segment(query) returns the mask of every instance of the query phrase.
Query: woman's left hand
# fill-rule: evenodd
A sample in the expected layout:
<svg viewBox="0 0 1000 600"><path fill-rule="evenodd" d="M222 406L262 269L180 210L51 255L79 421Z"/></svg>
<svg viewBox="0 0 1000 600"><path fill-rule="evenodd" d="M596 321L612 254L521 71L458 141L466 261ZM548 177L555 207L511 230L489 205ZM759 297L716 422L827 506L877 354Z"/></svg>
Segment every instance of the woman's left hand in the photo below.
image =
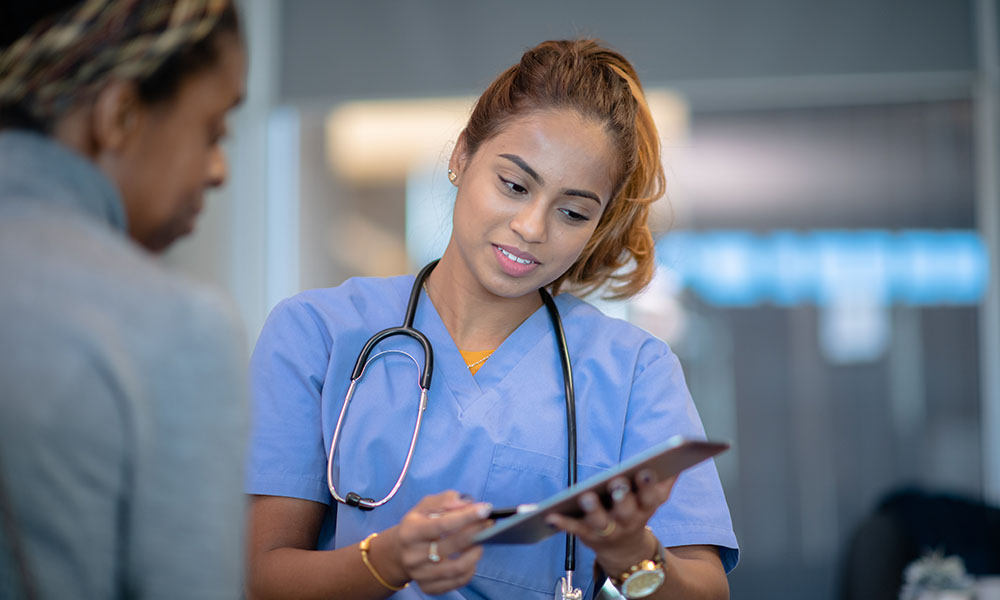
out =
<svg viewBox="0 0 1000 600"><path fill-rule="evenodd" d="M548 522L557 528L575 535L583 543L594 550L598 562L609 572L628 569L632 565L651 557L655 551L656 538L645 531L647 522L659 507L668 500L672 488L676 480L676 476L661 482L655 481L655 475L650 471L641 471L635 478L634 487L627 479L617 478L608 483L608 490L612 499L611 509L604 509L596 493L589 492L580 497L580 506L585 514L580 520L556 514L548 517Z"/></svg>

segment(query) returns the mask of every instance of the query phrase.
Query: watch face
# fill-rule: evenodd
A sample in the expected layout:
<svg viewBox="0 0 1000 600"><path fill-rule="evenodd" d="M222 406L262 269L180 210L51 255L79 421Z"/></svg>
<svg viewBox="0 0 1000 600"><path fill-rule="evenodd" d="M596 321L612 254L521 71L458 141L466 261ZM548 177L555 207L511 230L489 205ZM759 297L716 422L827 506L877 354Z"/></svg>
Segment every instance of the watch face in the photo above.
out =
<svg viewBox="0 0 1000 600"><path fill-rule="evenodd" d="M666 577L661 567L653 570L641 570L631 575L622 583L621 590L622 594L628 599L633 599L642 598L651 594L660 587Z"/></svg>

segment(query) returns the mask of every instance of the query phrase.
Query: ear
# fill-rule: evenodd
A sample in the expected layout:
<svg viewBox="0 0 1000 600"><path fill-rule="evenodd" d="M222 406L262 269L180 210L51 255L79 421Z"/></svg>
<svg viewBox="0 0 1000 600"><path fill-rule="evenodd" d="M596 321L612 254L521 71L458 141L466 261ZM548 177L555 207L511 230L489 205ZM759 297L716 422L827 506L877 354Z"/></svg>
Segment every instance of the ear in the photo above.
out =
<svg viewBox="0 0 1000 600"><path fill-rule="evenodd" d="M449 160L449 169L460 177L468 162L469 156L468 157L467 135L465 130L463 129L458 138Z"/></svg>
<svg viewBox="0 0 1000 600"><path fill-rule="evenodd" d="M90 116L90 125L92 142L98 155L104 152L117 152L124 149L137 129L142 115L141 104L135 84L129 81L113 81L103 87L93 104Z"/></svg>

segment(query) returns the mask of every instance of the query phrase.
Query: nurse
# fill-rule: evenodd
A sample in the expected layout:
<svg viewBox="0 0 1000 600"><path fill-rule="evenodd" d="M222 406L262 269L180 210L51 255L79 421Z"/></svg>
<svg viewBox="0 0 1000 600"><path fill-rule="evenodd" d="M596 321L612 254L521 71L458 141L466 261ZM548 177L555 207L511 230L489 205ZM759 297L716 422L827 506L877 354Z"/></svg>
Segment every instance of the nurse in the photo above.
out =
<svg viewBox="0 0 1000 600"><path fill-rule="evenodd" d="M391 500L369 512L333 501L327 483L327 459L354 363L362 346L377 331L402 324L414 276L352 279L335 288L307 291L277 305L263 329L252 359L255 417L247 491L252 494L249 589L252 598L490 598L550 598L564 569L564 536L558 535L531 546L474 546L470 538L487 525L490 507L540 501L566 487L567 433L563 379L554 330L537 289L546 288L555 296L572 362L576 392L579 480L590 476L675 435L705 436L677 359L667 345L628 323L607 317L576 296L602 287L618 299L635 295L649 282L653 269L653 243L646 223L650 204L664 193L658 138L634 68L623 56L590 40L545 42L530 50L483 92L450 157L448 178L457 189L452 238L420 294L413 325L433 344L435 370L419 437L406 478ZM724 495L712 461L662 483L640 473L632 493L625 485L608 511L592 497L582 499L583 519L553 519L552 525L578 536L576 583L589 598L606 574L632 598L728 598L727 574L739 556ZM408 357L392 352L369 365L348 410L331 467L331 479L340 495L352 491L377 500L389 494L405 462L419 402L418 371ZM380 343L379 348L404 350L423 362L418 343L395 336ZM647 569L656 573L635 584Z"/></svg>

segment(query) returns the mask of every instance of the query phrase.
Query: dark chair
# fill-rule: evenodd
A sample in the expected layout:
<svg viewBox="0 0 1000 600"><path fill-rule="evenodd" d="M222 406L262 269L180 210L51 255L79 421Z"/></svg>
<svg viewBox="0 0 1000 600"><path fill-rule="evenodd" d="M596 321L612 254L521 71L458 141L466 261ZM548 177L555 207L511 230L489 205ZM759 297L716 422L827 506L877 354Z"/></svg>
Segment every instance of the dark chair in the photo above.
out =
<svg viewBox="0 0 1000 600"><path fill-rule="evenodd" d="M1000 574L1000 508L992 507L975 500L952 495L908 489L892 493L882 500L875 511L857 526L841 560L838 596L839 600L898 600L905 567L929 551L940 550L947 556L956 555L962 558L969 573L975 576Z"/></svg>

